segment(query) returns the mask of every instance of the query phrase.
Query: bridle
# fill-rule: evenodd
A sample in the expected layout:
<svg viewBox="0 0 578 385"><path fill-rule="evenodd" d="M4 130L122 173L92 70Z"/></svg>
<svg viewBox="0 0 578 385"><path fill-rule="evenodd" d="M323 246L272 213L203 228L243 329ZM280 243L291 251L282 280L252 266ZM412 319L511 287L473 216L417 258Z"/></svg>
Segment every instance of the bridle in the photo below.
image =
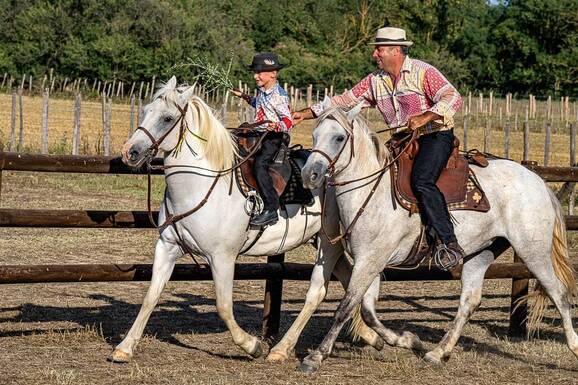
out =
<svg viewBox="0 0 578 385"><path fill-rule="evenodd" d="M321 215L321 230L332 245L344 238L345 240L364 211L367 205L375 193L379 184L385 173L400 157L418 136L418 130L414 130L409 133L410 139L402 151L396 156L391 159L380 169L368 175L348 181L336 182L329 180L344 170L349 166L354 156L354 122L347 120L347 125L343 124L346 119L340 118L336 118L332 115L329 115L324 118L333 119L343 127L347 133L347 138L341 149L333 159L326 153L318 149L314 149L310 152L320 154L329 162L328 171L326 175L325 182L324 196ZM328 186L342 186L370 178L376 176L375 182L372 188L351 222L346 228L344 232L334 237L329 236L325 228L323 220L325 212L326 197ZM349 141L351 147L350 156L347 164L340 170L336 174L335 169L335 165L341 156Z"/></svg>

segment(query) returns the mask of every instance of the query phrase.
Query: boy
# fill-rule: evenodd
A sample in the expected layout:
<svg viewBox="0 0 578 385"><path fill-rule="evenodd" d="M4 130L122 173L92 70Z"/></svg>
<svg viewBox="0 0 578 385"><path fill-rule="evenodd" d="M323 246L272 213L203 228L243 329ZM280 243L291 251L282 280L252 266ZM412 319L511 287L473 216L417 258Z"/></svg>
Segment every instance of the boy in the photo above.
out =
<svg viewBox="0 0 578 385"><path fill-rule="evenodd" d="M253 226L263 226L273 224L278 220L279 201L270 176L268 172L268 168L283 142L283 133L289 133L293 125L293 121L289 105L289 99L285 91L277 81L278 71L284 67L279 61L275 54L267 52L255 55L249 68L254 74L254 79L259 90L256 97L252 97L237 90L230 90L234 95L243 99L255 108L255 122L270 121L255 128L264 132L264 136L260 150L255 155L254 171L256 179L264 201L264 210L250 221Z"/></svg>

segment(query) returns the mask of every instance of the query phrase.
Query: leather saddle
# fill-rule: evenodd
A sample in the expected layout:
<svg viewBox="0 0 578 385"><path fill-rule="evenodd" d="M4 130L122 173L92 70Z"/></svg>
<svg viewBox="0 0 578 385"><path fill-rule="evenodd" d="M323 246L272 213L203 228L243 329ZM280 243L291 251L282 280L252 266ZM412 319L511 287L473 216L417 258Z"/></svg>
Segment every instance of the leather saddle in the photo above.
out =
<svg viewBox="0 0 578 385"><path fill-rule="evenodd" d="M283 143L280 150L268 168L268 172L273 181L273 185L279 197L282 195L291 176L292 168L287 155L287 146L289 143L289 135L284 134ZM237 140L239 155L243 158L249 155L258 143L260 138L263 133L259 131L248 129L239 128L233 131ZM250 188L260 193L253 170L254 164L254 156L250 156L252 157L245 162L240 167L241 174L244 181Z"/></svg>
<svg viewBox="0 0 578 385"><path fill-rule="evenodd" d="M445 167L442 171L436 184L444 196L450 210L465 209L463 210L488 211L490 207L483 191L477 182L474 172L469 166L470 162L484 168L488 163L482 153L471 154L468 158L459 153L459 140L456 136L454 140L454 147ZM417 201L411 187L411 174L415 158L419 150L419 144L416 139L408 145L411 135L401 133L393 135L386 145L394 157L399 156L394 166L391 175L393 192L398 202L412 213L418 212Z"/></svg>
<svg viewBox="0 0 578 385"><path fill-rule="evenodd" d="M449 210L469 210L487 212L490 208L490 204L477 179L474 172L469 165L473 164L480 167L488 167L488 162L484 155L476 150L470 151L464 157L459 151L459 140L454 138L454 147L446 166L442 171L436 184L444 196ZM412 135L405 133L396 134L385 144L394 158L399 156L392 168L391 176L392 182L392 193L394 201L394 208L396 200L405 209L409 210L410 214L419 212L416 199L411 187L411 174L414 160L419 150L419 144L416 139L408 145ZM425 260L432 257L434 245L432 241L428 241L426 234L426 228L422 225L420 234L415 241L409 254L399 267L415 267Z"/></svg>

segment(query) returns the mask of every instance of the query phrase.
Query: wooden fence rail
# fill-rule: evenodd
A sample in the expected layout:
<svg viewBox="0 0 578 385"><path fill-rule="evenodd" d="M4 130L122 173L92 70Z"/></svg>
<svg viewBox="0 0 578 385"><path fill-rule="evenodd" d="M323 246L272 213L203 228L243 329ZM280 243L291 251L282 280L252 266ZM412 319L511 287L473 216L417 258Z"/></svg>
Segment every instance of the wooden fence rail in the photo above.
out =
<svg viewBox="0 0 578 385"><path fill-rule="evenodd" d="M107 228L153 228L146 211L9 209L0 209L0 227ZM31 266L13 265L0 266L0 284L63 282L142 281L150 280L153 266L145 264L85 265L35 265ZM79 173L130 174L137 175L146 173L144 166L136 170L125 166L119 157L34 155L0 151L0 189L1 193L2 171L27 171ZM284 263L284 255L269 256L267 264L240 264L236 266L235 280L267 280L264 305L263 335L268 338L278 333L283 280L309 280L313 265L306 264ZM515 259L515 263L498 263L491 265L486 274L487 279L513 279L512 308L510 312L510 333L514 335L525 334L525 308L521 307L514 312L513 305L516 298L528 291L528 282L533 276L523 264ZM411 271L388 269L383 272L388 281L456 280L461 278L461 267L446 271L423 266ZM548 182L566 182L573 185L578 179L578 167L546 167L529 164L526 166ZM172 276L171 280L212 280L211 273L207 266L178 264ZM570 215L565 217L567 230L578 230L578 216ZM155 159L154 164L160 164L162 160ZM156 220L158 212L153 212Z"/></svg>

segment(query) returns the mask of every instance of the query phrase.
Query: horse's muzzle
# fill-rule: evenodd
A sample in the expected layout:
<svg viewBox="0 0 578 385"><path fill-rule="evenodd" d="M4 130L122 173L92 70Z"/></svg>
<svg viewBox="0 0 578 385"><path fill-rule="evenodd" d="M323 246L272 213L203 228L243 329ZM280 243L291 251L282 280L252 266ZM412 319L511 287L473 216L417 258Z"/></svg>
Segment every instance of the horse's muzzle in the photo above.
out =
<svg viewBox="0 0 578 385"><path fill-rule="evenodd" d="M306 163L301 173L304 187L310 189L314 189L320 187L323 181L327 171L327 166L321 161L315 161L310 164L309 162Z"/></svg>

